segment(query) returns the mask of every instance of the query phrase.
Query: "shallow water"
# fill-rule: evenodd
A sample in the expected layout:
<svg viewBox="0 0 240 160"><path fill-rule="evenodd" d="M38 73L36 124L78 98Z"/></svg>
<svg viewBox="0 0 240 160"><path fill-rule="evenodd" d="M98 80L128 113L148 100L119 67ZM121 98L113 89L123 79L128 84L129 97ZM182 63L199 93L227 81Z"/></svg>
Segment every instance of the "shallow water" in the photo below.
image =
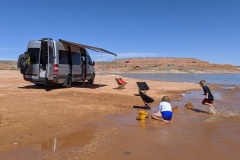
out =
<svg viewBox="0 0 240 160"><path fill-rule="evenodd" d="M148 119L141 121L136 120L137 112L134 112L129 116L120 119L120 131L116 142L117 146L117 150L105 151L104 156L104 160L116 159L114 160L148 159L152 159L183 160L189 159L202 160L204 159L219 160L225 159L238 160L240 156L240 125L239 102L226 103L221 97L226 93L215 92L214 94L216 98L214 105L218 113L217 115L210 115L206 113L208 107L200 104L203 97L202 92L188 92L182 99L181 101L177 101L171 102L173 106L179 106L179 110L174 112L174 115L171 123L162 123L159 121ZM196 110L186 109L183 106L189 101L191 102ZM157 111L157 107L155 105L149 113L153 113ZM231 95L231 92L226 94Z"/></svg>

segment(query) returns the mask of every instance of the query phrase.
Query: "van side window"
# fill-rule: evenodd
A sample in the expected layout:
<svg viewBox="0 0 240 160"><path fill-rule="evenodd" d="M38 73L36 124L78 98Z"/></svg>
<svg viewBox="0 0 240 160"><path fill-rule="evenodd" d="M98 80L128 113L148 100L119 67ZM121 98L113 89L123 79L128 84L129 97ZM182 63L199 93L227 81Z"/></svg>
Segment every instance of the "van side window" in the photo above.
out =
<svg viewBox="0 0 240 160"><path fill-rule="evenodd" d="M74 52L70 53L72 54L72 64L75 65L80 65L81 60L79 59L81 58L80 53Z"/></svg>
<svg viewBox="0 0 240 160"><path fill-rule="evenodd" d="M59 50L59 64L68 64L69 60L68 55L68 51L63 50Z"/></svg>

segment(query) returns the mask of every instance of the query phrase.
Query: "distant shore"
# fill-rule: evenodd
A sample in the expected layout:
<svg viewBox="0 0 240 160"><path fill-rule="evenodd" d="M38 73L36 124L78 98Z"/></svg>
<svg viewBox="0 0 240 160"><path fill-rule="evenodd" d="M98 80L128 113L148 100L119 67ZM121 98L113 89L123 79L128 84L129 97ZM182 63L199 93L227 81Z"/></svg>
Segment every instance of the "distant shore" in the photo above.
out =
<svg viewBox="0 0 240 160"><path fill-rule="evenodd" d="M186 72L175 70L168 70L154 71L150 70L152 71L130 71L132 72L122 71L123 72L118 71L114 72L115 71L98 71L95 73L99 74L104 73L113 74L117 73L118 75L118 73L125 74L168 74L166 73L175 74L173 73L182 74L240 74L240 71L220 71L222 70L216 71L190 71Z"/></svg>

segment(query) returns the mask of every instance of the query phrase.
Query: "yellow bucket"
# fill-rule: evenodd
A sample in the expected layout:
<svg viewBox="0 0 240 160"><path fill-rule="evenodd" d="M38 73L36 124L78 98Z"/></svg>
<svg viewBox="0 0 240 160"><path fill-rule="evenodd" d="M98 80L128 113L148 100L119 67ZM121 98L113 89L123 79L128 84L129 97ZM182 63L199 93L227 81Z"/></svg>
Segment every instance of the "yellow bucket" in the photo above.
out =
<svg viewBox="0 0 240 160"><path fill-rule="evenodd" d="M141 110L137 112L139 112L139 120L144 120L146 117L148 113L147 111Z"/></svg>

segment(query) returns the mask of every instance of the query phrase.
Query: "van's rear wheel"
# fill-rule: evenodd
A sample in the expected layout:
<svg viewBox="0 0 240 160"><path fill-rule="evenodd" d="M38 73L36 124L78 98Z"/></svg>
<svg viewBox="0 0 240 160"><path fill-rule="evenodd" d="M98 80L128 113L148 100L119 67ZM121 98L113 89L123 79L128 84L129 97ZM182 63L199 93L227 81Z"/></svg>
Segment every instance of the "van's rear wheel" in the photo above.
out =
<svg viewBox="0 0 240 160"><path fill-rule="evenodd" d="M66 83L65 86L66 88L70 88L71 87L72 79L72 78L69 74L66 79Z"/></svg>
<svg viewBox="0 0 240 160"><path fill-rule="evenodd" d="M90 81L89 79L88 82L89 84L93 84L94 83L95 75L94 73L91 78L90 77Z"/></svg>

